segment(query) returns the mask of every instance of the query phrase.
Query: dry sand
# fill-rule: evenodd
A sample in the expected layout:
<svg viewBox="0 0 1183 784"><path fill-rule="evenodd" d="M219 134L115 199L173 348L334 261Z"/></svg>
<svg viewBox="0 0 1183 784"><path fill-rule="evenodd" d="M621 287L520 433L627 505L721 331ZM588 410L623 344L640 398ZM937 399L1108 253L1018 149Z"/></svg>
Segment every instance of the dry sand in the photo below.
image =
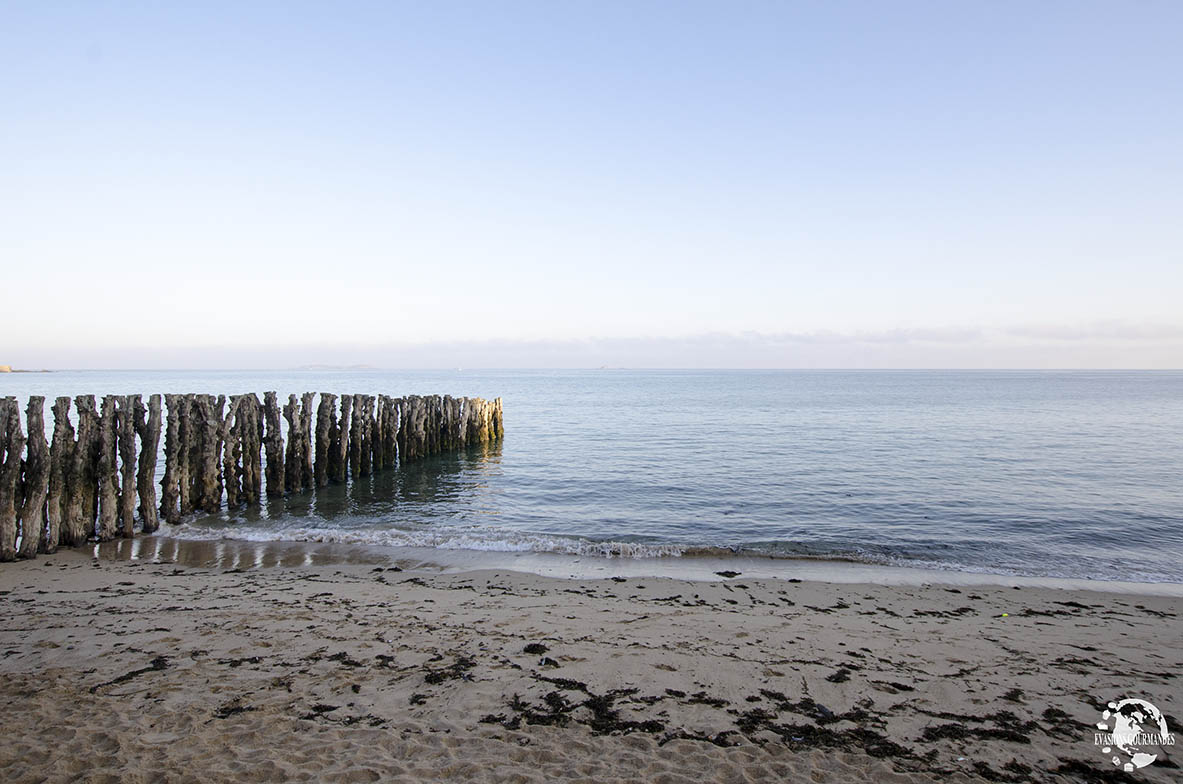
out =
<svg viewBox="0 0 1183 784"><path fill-rule="evenodd" d="M8 782L418 781L887 782L938 781L1177 781L1179 768L1156 765L1126 775L1114 769L1092 741L1093 724L1107 700L1134 695L1149 700L1170 717L1183 716L1181 599L1048 588L893 586L718 577L714 582L642 577L566 580L506 571L444 572L359 563L230 569L99 559L78 551L0 567L0 780Z"/></svg>

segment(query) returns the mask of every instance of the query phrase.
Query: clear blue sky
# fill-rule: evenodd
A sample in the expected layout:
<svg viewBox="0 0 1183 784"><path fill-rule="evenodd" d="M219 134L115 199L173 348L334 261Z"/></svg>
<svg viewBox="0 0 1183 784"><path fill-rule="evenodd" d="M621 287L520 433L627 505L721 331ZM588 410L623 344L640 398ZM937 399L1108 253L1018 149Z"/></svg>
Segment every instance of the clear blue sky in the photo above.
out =
<svg viewBox="0 0 1183 784"><path fill-rule="evenodd" d="M4 3L0 8L0 248L4 271L0 363L59 366L256 366L323 362L436 365L1181 367L1183 345L1183 2L690 3L672 2Z"/></svg>

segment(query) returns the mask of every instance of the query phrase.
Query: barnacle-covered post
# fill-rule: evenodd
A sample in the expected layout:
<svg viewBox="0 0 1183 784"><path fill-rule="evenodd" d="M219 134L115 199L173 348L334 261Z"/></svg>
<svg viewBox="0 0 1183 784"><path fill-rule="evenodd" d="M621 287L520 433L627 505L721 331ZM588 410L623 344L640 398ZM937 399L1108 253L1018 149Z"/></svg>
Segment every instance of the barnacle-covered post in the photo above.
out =
<svg viewBox="0 0 1183 784"><path fill-rule="evenodd" d="M244 400L243 396L234 395L229 398L229 406L222 424L222 482L224 486L227 508L234 509L239 505L241 497L242 479L241 457L242 427L243 418L241 411Z"/></svg>
<svg viewBox="0 0 1183 784"><path fill-rule="evenodd" d="M116 422L117 444L120 466L120 493L118 509L118 529L121 536L129 538L134 536L134 521L137 496L136 475L136 429L135 413L137 406L142 407L141 397L137 395L117 396L117 417Z"/></svg>
<svg viewBox="0 0 1183 784"><path fill-rule="evenodd" d="M341 483L347 482L350 450L350 438L352 427L352 405L353 399L351 395L342 395L340 401L340 418L336 430L336 436L330 444L330 456L329 475L332 480Z"/></svg>
<svg viewBox="0 0 1183 784"><path fill-rule="evenodd" d="M96 528L96 538L100 541L112 540L116 534L119 515L119 489L117 471L117 404L115 395L103 396L100 413L98 441L99 448L96 472L98 484L98 520Z"/></svg>
<svg viewBox="0 0 1183 784"><path fill-rule="evenodd" d="M335 436L336 424L335 408L337 395L321 392L317 412L315 448L315 461L314 472L315 486L319 488L327 485L329 480L330 459L330 450Z"/></svg>
<svg viewBox="0 0 1183 784"><path fill-rule="evenodd" d="M74 446L75 434L69 416L71 401L67 395L56 399L52 407L54 418L54 429L50 451L50 471L48 483L46 513L47 519L45 540L42 547L44 553L52 553L56 551L62 538L68 516L70 491L69 482L69 474Z"/></svg>
<svg viewBox="0 0 1183 784"><path fill-rule="evenodd" d="M31 396L26 409L26 420L28 428L27 451L22 480L22 500L20 510L21 541L17 555L22 558L34 558L41 547L45 538L44 526L50 468L49 447L45 437L44 412L44 396Z"/></svg>
<svg viewBox="0 0 1183 784"><path fill-rule="evenodd" d="M75 396L75 404L78 410L77 442L73 446L67 480L68 494L67 511L60 544L67 546L81 546L93 532L97 511L97 472L99 441L99 422L93 395Z"/></svg>
<svg viewBox="0 0 1183 784"><path fill-rule="evenodd" d="M25 441L21 428L19 407L15 397L5 397L0 403L0 561L13 561L16 557L17 519L20 502L22 457Z"/></svg>
<svg viewBox="0 0 1183 784"><path fill-rule="evenodd" d="M149 397L148 406L146 410L140 397L136 396L134 405L135 429L141 443L136 482L140 513L144 533L151 533L159 529L159 520L154 480L158 457L158 451L161 429L161 394L154 394Z"/></svg>
<svg viewBox="0 0 1183 784"><path fill-rule="evenodd" d="M280 410L275 391L265 392L264 399L266 429L264 440L266 456L266 492L268 497L275 498L282 497L285 491L284 443L280 421Z"/></svg>

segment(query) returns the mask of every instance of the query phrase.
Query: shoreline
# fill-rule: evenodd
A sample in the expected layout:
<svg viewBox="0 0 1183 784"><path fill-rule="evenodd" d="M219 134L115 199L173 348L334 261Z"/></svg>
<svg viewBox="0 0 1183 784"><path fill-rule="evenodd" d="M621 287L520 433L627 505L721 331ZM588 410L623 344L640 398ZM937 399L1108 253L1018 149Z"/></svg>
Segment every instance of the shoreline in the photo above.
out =
<svg viewBox="0 0 1183 784"><path fill-rule="evenodd" d="M11 782L289 780L320 781L658 781L686 784L704 780L856 782L1125 781L1091 740L1105 701L1135 695L1158 705L1178 734L1183 695L1179 681L1183 602L1178 598L1044 587L892 585L718 577L712 581L659 577L557 578L501 569L453 571L371 563L374 554L283 547L258 565L210 558L197 565L66 551L0 568L0 684L6 743L0 747L0 778ZM1177 771L1158 764L1137 771L1137 781L1169 782Z"/></svg>
<svg viewBox="0 0 1183 784"><path fill-rule="evenodd" d="M166 560L184 565L211 568L246 568L258 566L357 564L390 565L449 574L481 570L506 570L544 577L578 580L609 578L615 576L665 578L706 582L722 580L720 573L734 572L746 579L767 579L891 586L922 586L926 585L1043 588L1145 596L1183 597L1183 583L1142 582L1023 576L866 563L810 557L688 555L646 558L581 556L541 552L508 552L326 542L180 538L154 534L90 545L78 551L111 560Z"/></svg>

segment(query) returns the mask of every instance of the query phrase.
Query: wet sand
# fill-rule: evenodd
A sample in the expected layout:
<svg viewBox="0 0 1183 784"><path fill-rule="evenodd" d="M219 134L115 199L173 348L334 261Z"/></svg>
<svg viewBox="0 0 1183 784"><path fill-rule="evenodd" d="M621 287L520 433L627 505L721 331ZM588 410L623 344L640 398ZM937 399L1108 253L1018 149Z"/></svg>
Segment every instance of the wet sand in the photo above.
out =
<svg viewBox="0 0 1183 784"><path fill-rule="evenodd" d="M158 539L141 542L137 551L66 552L0 568L0 778L6 781L660 781L1175 781L1179 769L1157 765L1128 774L1117 772L1091 740L1106 701L1127 696L1148 699L1174 721L1183 714L1181 597L1034 585L875 584L764 577L734 559L724 575L639 576L627 561L601 561L572 578L400 558L361 548L179 543ZM1146 586L1170 594L1178 586Z"/></svg>

